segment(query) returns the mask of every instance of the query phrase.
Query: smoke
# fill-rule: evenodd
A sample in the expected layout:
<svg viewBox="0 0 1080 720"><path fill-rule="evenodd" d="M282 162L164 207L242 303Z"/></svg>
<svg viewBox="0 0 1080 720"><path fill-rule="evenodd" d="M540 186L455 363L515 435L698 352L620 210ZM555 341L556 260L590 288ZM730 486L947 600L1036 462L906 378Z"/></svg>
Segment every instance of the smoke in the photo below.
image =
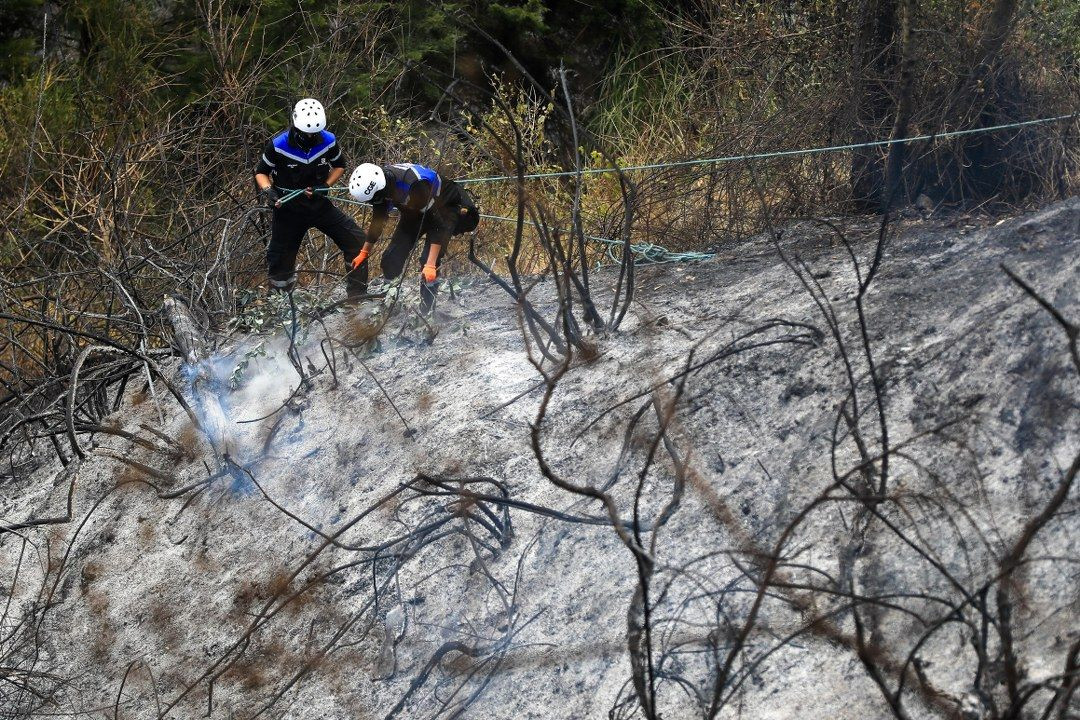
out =
<svg viewBox="0 0 1080 720"><path fill-rule="evenodd" d="M287 357L288 339L281 337L268 338L254 338L227 352L208 357L193 364L185 363L181 369L193 401L192 408L219 456L226 457L243 468L258 459L263 449L259 434L262 423L253 421L272 415L286 403L299 381L297 373Z"/></svg>

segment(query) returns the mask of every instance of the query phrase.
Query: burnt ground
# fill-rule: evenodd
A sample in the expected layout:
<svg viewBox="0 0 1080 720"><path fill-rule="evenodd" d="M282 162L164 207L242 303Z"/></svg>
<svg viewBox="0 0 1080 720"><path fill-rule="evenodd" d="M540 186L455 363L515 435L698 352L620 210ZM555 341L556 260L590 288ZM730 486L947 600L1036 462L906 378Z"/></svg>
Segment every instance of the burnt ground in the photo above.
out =
<svg viewBox="0 0 1080 720"><path fill-rule="evenodd" d="M187 390L204 423L247 471L222 475L175 499L163 499L137 480L147 477L108 451L160 471L162 491L204 481L216 466L213 450L171 398L156 403L135 391L112 421L133 433L151 425L186 448L173 457L108 435L82 441L96 451L78 468L73 522L30 531L31 551L8 535L0 539L0 567L8 627L48 596L53 604L37 628L41 651L32 666L67 682L53 711L91 717L204 717L359 718L384 716L546 718L629 717L634 709L626 618L638 578L634 562L596 501L576 497L544 479L529 443L542 394L510 300L491 284L471 280L440 300L437 337L430 343L397 312L373 346L356 355L337 346L331 373L319 341L355 339L376 307L336 314L308 326L299 349L314 384L276 412L299 384L280 335L233 335L204 367L208 375ZM1004 262L1076 322L1080 317L1080 199L1014 218L910 217L893 230L865 305L869 341L882 387L893 457L883 514L901 533L862 515L850 497L801 512L831 485L833 459L843 470L859 464L856 445L836 419L849 387L838 346L812 297L764 236L706 263L640 268L635 301L619 331L595 337L596 357L578 357L556 387L540 432L542 450L554 471L574 483L608 488L624 519L632 515L634 491L658 424L648 391L662 404L674 397L691 349L699 362L758 339L771 342L710 362L686 376L664 443L642 484L641 516L654 519L683 482L687 489L654 545L654 645L659 659L658 704L665 718L701 716L708 705L715 650L722 658L748 611L762 568L760 556L798 519L782 548L792 582L849 588L882 601L867 612L874 642L901 661L910 654L925 682L982 717L972 678L980 672L966 625L956 623L915 646L956 588L984 585L1027 521L1045 506L1080 447L1080 380L1070 365L1064 333L999 267ZM766 599L759 625L740 654L720 718L889 718L890 710L853 649L812 621L823 616L847 637L855 627L842 597L791 590ZM1018 651L1027 680L1059 674L1080 626L1076 489L1038 537L1015 614ZM835 311L841 340L850 353L864 433L876 453L879 431L854 305L858 280L844 244L822 224L786 226L780 244ZM446 496L375 503L420 473L452 480L485 476L501 483L513 500L588 520L576 523L513 506L512 529L465 519ZM10 523L63 511L69 476L47 464L0 497L0 517ZM878 227L868 219L841 223L865 273ZM472 529L380 551L378 546L439 521ZM940 717L925 693L911 692L904 707L914 717ZM551 283L541 283L532 296L551 315ZM605 269L593 276L598 287L614 277ZM173 360L177 383L191 376ZM322 538L348 526L332 545Z"/></svg>

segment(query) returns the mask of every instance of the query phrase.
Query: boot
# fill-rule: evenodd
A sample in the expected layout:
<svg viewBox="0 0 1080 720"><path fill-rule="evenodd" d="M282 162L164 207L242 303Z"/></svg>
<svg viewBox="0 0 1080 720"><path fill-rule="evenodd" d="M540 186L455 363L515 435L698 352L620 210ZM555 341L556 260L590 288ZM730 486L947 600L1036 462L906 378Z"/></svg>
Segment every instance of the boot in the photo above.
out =
<svg viewBox="0 0 1080 720"><path fill-rule="evenodd" d="M350 301L356 302L366 296L368 291L368 267L366 261L357 268L348 270L345 278L347 302Z"/></svg>

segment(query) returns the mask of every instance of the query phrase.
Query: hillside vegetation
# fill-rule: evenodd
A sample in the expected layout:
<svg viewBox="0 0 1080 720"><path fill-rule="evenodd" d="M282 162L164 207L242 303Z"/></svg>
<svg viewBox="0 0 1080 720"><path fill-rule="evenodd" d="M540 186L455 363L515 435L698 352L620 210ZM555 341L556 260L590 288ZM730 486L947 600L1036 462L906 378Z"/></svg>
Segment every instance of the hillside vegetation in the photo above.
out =
<svg viewBox="0 0 1080 720"><path fill-rule="evenodd" d="M1080 7L1073 0L843 0L799 3L516 0L454 2L14 0L0 7L0 602L0 717L256 718L458 717L1069 718L1080 712L1077 515L1080 243ZM434 315L417 313L416 254L383 297L343 307L341 254L320 232L310 231L301 251L295 292L268 295L265 264L271 217L251 179L261 149L301 96L321 98L350 165L417 161L465 184L485 213L477 231L451 240ZM338 190L335 202L364 225L369 211Z"/></svg>

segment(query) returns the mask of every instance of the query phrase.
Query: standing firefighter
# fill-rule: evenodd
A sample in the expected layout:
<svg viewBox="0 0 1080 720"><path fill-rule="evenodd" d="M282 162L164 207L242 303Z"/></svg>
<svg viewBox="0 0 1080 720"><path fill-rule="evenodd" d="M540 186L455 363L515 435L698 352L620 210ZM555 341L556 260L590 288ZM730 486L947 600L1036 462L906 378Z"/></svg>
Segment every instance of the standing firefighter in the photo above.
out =
<svg viewBox="0 0 1080 720"><path fill-rule="evenodd" d="M366 267L361 271L352 268L353 261L359 253L364 240L363 231L352 219L332 204L326 193L344 174L345 159L334 135L326 130L326 112L318 100L308 98L299 101L294 107L291 127L276 136L266 144L255 171L255 180L267 205L273 209L272 232L267 254L270 289L289 292L296 283L296 259L302 239L310 228L317 228L331 238L341 251L346 264L346 283L348 298L355 298L366 293ZM282 203L282 199L290 190L303 189L303 193Z"/></svg>
<svg viewBox="0 0 1080 720"><path fill-rule="evenodd" d="M372 203L373 215L366 242L354 261L354 269L364 268L366 278L366 260L373 244L381 237L390 210L396 207L401 215L389 245L381 259L381 269L384 277L391 280L400 276L407 258L421 236L427 236L420 259L422 267L420 282L421 310L426 314L432 309L437 291L438 268L441 263L445 246L451 236L475 230L480 216L471 196L455 182L441 177L432 169L412 163L395 164L384 167L368 163L357 166L350 178L349 192L357 201Z"/></svg>

